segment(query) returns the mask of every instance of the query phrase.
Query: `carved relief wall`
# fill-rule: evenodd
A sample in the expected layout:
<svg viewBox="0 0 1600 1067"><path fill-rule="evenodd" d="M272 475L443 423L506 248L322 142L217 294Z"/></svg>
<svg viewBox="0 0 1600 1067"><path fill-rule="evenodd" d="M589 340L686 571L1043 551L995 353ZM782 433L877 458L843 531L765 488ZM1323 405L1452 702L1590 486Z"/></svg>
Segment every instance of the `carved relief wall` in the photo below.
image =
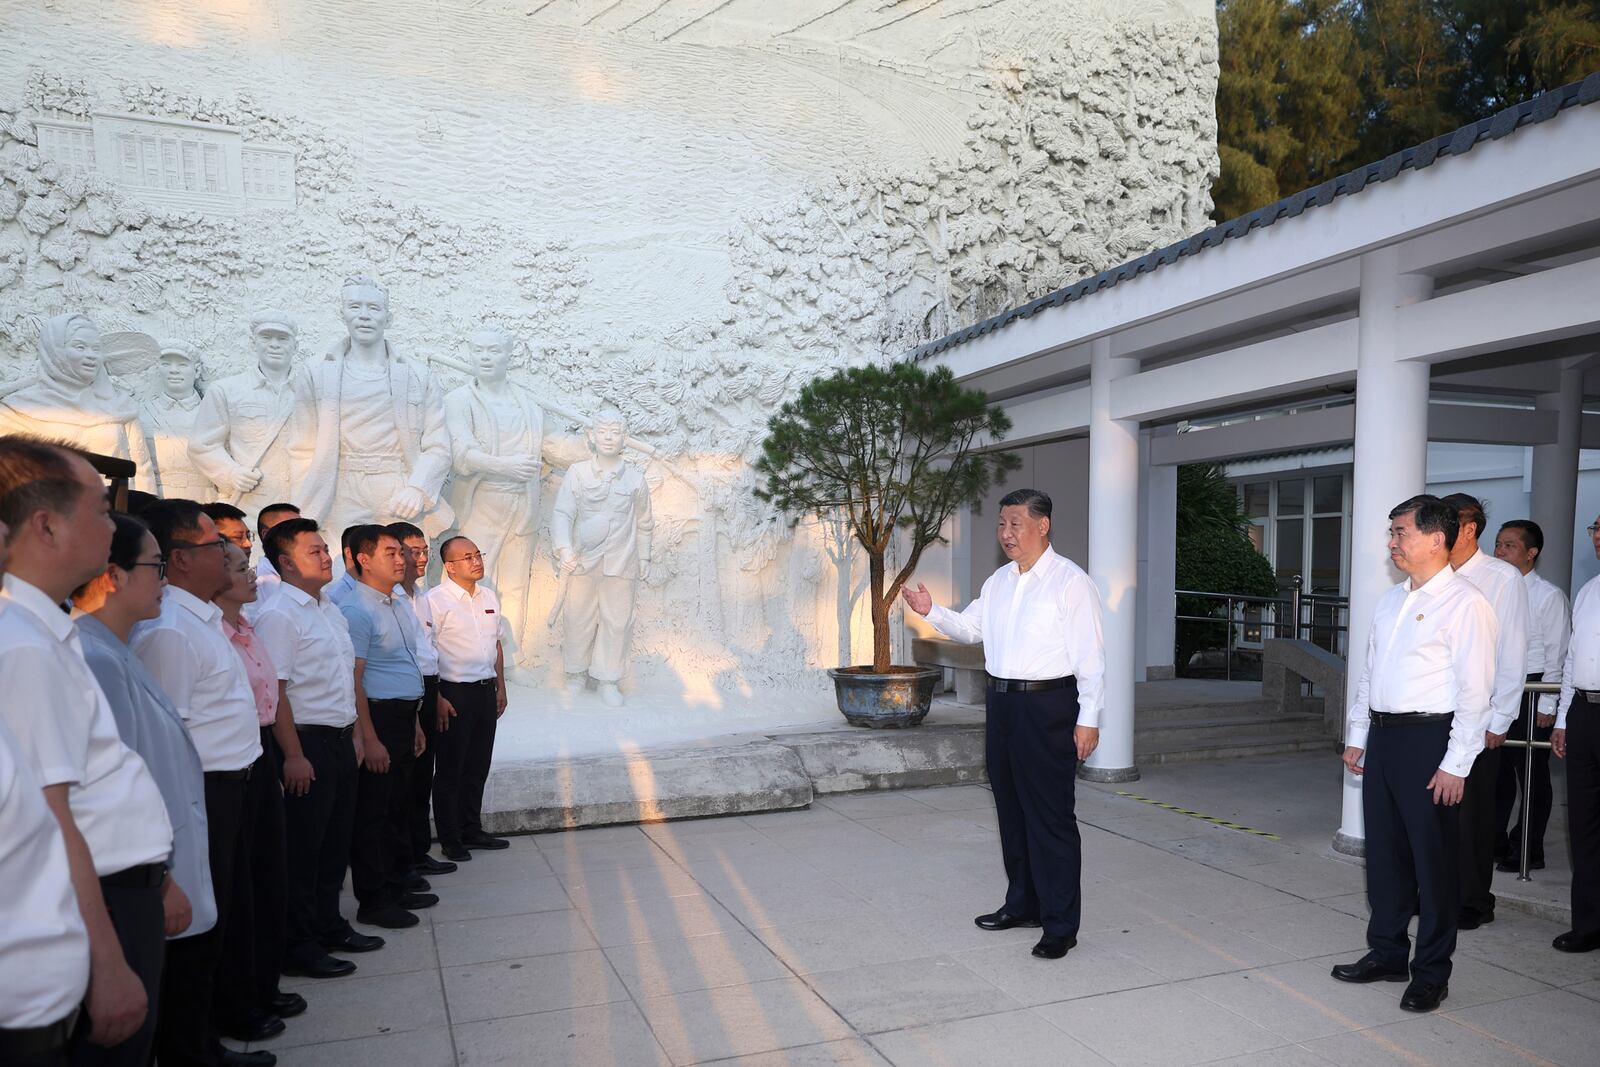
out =
<svg viewBox="0 0 1600 1067"><path fill-rule="evenodd" d="M518 338L509 377L558 409L589 413L611 404L655 457L634 456L649 482L655 522L648 580L640 584L629 684L713 705L726 694L822 687L816 668L839 661L861 567L841 581L839 548L814 524L792 529L751 496L750 464L769 414L815 372L887 355L1203 227L1215 168L1215 17L1207 0L886 0L882 2L707 0L132 0L110 5L0 0L0 393L32 379L41 322L67 309L85 312L105 334L116 389L148 405L164 395L159 350L134 338L188 342L201 356L199 386L254 367L248 314L280 307L298 319L300 359L319 356L346 335L336 307L341 278L369 272L390 288L395 346L430 365L444 392L467 382L466 337L486 324ZM562 470L549 467L521 662L546 685L561 678L560 636L543 625L557 591L547 525ZM578 428L550 415L551 433Z"/></svg>

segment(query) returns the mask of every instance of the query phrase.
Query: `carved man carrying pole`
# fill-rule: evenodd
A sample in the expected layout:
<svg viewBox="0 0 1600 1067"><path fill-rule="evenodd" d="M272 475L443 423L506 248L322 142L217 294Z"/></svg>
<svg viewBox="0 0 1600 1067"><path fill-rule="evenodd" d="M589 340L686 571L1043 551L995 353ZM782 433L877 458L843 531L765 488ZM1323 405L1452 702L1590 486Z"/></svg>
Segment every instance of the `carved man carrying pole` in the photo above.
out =
<svg viewBox="0 0 1600 1067"><path fill-rule="evenodd" d="M210 383L195 415L189 448L190 459L227 500L253 515L262 507L284 498L292 490L286 430L293 407L292 371L297 350L298 328L293 317L275 308L252 313L248 324L257 367Z"/></svg>

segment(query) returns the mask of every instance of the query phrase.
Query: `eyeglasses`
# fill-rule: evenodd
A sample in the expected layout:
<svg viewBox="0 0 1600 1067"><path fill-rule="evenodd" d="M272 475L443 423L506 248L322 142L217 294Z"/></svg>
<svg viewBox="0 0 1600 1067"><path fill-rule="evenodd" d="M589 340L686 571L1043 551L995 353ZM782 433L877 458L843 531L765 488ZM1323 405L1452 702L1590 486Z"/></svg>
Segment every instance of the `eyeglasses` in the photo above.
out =
<svg viewBox="0 0 1600 1067"><path fill-rule="evenodd" d="M457 557L456 559L443 561L446 562L480 562L484 559L480 553L472 553Z"/></svg>
<svg viewBox="0 0 1600 1067"><path fill-rule="evenodd" d="M229 543L225 538L219 538L212 541L197 543L174 542L171 547L175 549L186 549L191 550L216 547L225 551L225 546Z"/></svg>
<svg viewBox="0 0 1600 1067"><path fill-rule="evenodd" d="M164 559L156 562L136 562L131 565L130 569L133 567L152 567L157 569L157 575L158 579L164 579L166 575L167 564Z"/></svg>
<svg viewBox="0 0 1600 1067"><path fill-rule="evenodd" d="M1597 530L1600 530L1600 524L1591 524L1586 529L1588 533L1592 536L1596 535Z"/></svg>

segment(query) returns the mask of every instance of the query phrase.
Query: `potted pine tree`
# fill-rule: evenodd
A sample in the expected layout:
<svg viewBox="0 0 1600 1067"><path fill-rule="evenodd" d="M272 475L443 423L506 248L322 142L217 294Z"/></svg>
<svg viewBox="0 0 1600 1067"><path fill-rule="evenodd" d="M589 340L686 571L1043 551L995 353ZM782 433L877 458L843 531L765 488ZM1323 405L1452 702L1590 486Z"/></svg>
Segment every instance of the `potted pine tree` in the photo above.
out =
<svg viewBox="0 0 1600 1067"><path fill-rule="evenodd" d="M1021 464L1013 453L974 450L1001 441L1010 429L1010 419L980 391L961 387L947 368L926 369L910 362L846 368L811 381L771 419L756 470L765 478L755 494L796 520L809 513L825 520L839 518L867 556L874 659L870 665L844 665L830 670L840 710L851 724L878 728L916 725L926 716L941 670L891 664L890 616L897 597L928 546L943 541L943 524L963 505L978 506L995 478ZM901 567L891 576L886 563L891 547L899 547Z"/></svg>

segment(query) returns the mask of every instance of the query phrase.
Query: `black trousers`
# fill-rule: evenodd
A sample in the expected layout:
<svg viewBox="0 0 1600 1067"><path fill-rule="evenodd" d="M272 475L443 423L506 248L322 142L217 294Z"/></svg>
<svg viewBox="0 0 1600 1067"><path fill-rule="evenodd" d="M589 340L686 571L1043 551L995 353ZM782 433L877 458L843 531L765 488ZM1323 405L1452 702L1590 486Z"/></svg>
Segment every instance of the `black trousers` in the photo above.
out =
<svg viewBox="0 0 1600 1067"><path fill-rule="evenodd" d="M1567 752L1568 820L1573 872L1572 887L1573 928L1582 936L1600 936L1600 704L1590 703L1580 695L1575 695L1568 713L1566 730Z"/></svg>
<svg viewBox="0 0 1600 1067"><path fill-rule="evenodd" d="M283 961L287 894L283 794L280 777L281 768L270 726L261 728L262 755L254 765L245 791L243 811L244 839L249 844L237 851L233 879L233 910L223 937L223 965L217 977L214 1017L219 1027L225 1030L248 1025L268 1014L271 1000L276 994Z"/></svg>
<svg viewBox="0 0 1600 1067"><path fill-rule="evenodd" d="M129 1039L109 1048L89 1043L86 1031L93 1021L80 1013L80 1037L73 1044L69 1059L72 1064L96 1067L147 1067L154 1049L157 1029L161 1021L163 975L168 946L164 936L164 916L160 886L129 887L112 884L117 875L101 878L101 889L126 962L141 981L148 997L148 1010L144 1023Z"/></svg>
<svg viewBox="0 0 1600 1067"><path fill-rule="evenodd" d="M389 770L379 774L362 767L358 772L353 833L350 848L350 865L353 890L361 909L397 904L405 892L404 881L412 866L409 811L411 774L419 700L369 700L369 711L376 736L389 753Z"/></svg>
<svg viewBox="0 0 1600 1067"><path fill-rule="evenodd" d="M1496 794L1495 827L1497 856L1519 862L1522 838L1525 830L1529 833L1529 858L1531 863L1542 863L1544 859L1544 839L1553 804L1549 749L1535 749L1533 753L1531 794L1528 810L1519 812L1517 823L1507 831L1507 825L1522 793L1524 776L1527 770L1525 749L1505 749L1501 757ZM1508 730L1507 740L1526 740L1526 715L1519 715ZM1535 726L1533 741L1549 742L1554 726Z"/></svg>
<svg viewBox="0 0 1600 1067"><path fill-rule="evenodd" d="M1004 910L1013 916L1040 918L1045 934L1075 937L1081 918L1081 839L1075 816L1076 745L1074 732L1078 713L1078 692L1073 679L1062 689L1008 693L989 689L986 700L986 767L995 802L1002 856L1008 884Z"/></svg>
<svg viewBox="0 0 1600 1067"><path fill-rule="evenodd" d="M349 859L355 807L357 771L351 728L305 726L297 729L303 753L311 764L315 778L304 796L284 795L287 888L286 959L305 964L326 954L321 942L343 938L352 928L339 912L339 897Z"/></svg>
<svg viewBox="0 0 1600 1067"><path fill-rule="evenodd" d="M464 683L441 680L439 693L455 707L457 714L438 738L433 797L435 823L441 845L459 845L464 834L481 832L482 799L491 762L497 721L495 679Z"/></svg>
<svg viewBox="0 0 1600 1067"><path fill-rule="evenodd" d="M1498 825L1495 818L1499 777L1504 748L1486 749L1477 756L1466 782L1463 798L1459 811L1460 826L1458 860L1461 881L1460 912L1486 918L1494 913L1496 899L1492 891Z"/></svg>
<svg viewBox="0 0 1600 1067"><path fill-rule="evenodd" d="M1447 982L1457 935L1461 884L1459 846L1462 818L1452 806L1436 805L1427 785L1444 758L1450 730L1449 718L1395 726L1372 726L1365 755L1363 786L1367 887L1371 911L1367 944L1386 966L1404 968L1409 960L1412 979L1430 983ZM1415 951L1411 954L1408 925L1413 914L1419 915Z"/></svg>
<svg viewBox="0 0 1600 1067"><path fill-rule="evenodd" d="M408 809L409 831L413 864L419 862L428 856L433 836L430 818L438 733L437 726L437 702L439 679L437 675L424 677L425 687L422 708L419 714L426 745L423 754L415 760L411 773L410 794Z"/></svg>
<svg viewBox="0 0 1600 1067"><path fill-rule="evenodd" d="M162 1008L156 1047L161 1067L211 1067L219 1062L221 1048L213 1018L214 1001L227 930L235 909L234 876L239 851L249 850L243 809L249 781L235 775L207 772L204 783L206 803L210 865L218 918L210 931L169 941L167 965L162 986Z"/></svg>

